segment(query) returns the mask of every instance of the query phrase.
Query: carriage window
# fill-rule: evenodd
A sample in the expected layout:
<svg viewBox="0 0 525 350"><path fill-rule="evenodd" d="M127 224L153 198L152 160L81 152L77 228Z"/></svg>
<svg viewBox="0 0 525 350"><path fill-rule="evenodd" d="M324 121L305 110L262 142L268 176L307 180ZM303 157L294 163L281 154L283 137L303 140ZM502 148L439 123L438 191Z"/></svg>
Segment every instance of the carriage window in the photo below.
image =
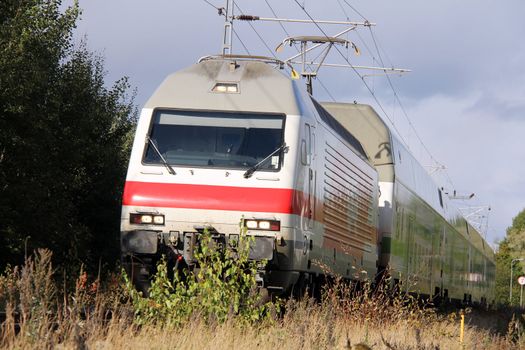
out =
<svg viewBox="0 0 525 350"><path fill-rule="evenodd" d="M169 164L175 165L199 167L236 168L242 169L251 167L259 162L281 146L283 142L284 115L269 115L215 112L177 111L159 110L155 112L149 137L157 145L160 152ZM270 159L260 166L259 170L275 171L280 168L282 152L278 152ZM149 164L158 164L162 161L153 148L148 143L143 161Z"/></svg>

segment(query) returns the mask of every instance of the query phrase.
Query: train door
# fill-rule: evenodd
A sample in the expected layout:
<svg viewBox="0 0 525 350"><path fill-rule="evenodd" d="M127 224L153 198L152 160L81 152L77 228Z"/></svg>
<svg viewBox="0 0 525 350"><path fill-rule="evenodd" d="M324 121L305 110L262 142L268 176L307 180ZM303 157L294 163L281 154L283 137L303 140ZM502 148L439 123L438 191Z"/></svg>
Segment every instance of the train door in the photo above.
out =
<svg viewBox="0 0 525 350"><path fill-rule="evenodd" d="M310 147L309 151L310 159L308 173L308 196L309 218L309 229L311 232L314 228L315 220L315 211L316 197L315 199L316 191L316 173L314 164L315 160L315 130L314 126L306 124L307 126L309 142Z"/></svg>
<svg viewBox="0 0 525 350"><path fill-rule="evenodd" d="M301 143L301 162L305 167L304 172L305 176L303 201L304 200L302 217L303 249L304 258L308 268L310 267L310 252L313 247L313 240L312 233L314 232L315 222L316 184L316 173L314 164L315 162L315 127L309 123L305 123L304 128L304 138Z"/></svg>
<svg viewBox="0 0 525 350"><path fill-rule="evenodd" d="M473 260L473 255L472 247L469 243L468 245L467 254L467 264L466 283L467 289L466 287L467 294L465 302L471 303L473 290L475 286L473 279L472 281L473 271L474 273L473 268L474 263Z"/></svg>
<svg viewBox="0 0 525 350"><path fill-rule="evenodd" d="M446 228L444 224L443 227L440 239L439 246L439 253L438 257L439 261L439 271L440 275L439 280L439 286L441 295L443 296L445 295L444 286L444 281L445 277L444 275L446 255ZM447 293L448 295L448 291L447 289Z"/></svg>
<svg viewBox="0 0 525 350"><path fill-rule="evenodd" d="M444 267L445 251L444 247L445 227L438 224L436 227L435 233L433 235L433 242L432 261L431 276L432 286L434 293L434 297L438 298L443 295L444 275Z"/></svg>
<svg viewBox="0 0 525 350"><path fill-rule="evenodd" d="M396 201L395 206L397 214L395 226L396 226L393 238L396 242L390 246L392 250L390 256L390 267L394 270L400 272L404 277L405 271L405 265L406 257L403 250L398 249L402 247L402 243L404 239L405 225L405 209L400 205ZM399 278L392 281L395 285L400 282Z"/></svg>
<svg viewBox="0 0 525 350"><path fill-rule="evenodd" d="M442 247L442 269L441 274L443 300L448 301L450 293L453 291L453 285L454 281L452 279L453 275L452 271L453 267L453 260L451 250L453 243L452 237L449 237L448 232L449 229L445 223L443 228Z"/></svg>
<svg viewBox="0 0 525 350"><path fill-rule="evenodd" d="M416 273L414 266L418 257L416 257L415 241L414 232L414 217L409 214L408 217L407 227L406 234L406 273L407 271L406 290L408 291L410 290L415 281L413 280Z"/></svg>

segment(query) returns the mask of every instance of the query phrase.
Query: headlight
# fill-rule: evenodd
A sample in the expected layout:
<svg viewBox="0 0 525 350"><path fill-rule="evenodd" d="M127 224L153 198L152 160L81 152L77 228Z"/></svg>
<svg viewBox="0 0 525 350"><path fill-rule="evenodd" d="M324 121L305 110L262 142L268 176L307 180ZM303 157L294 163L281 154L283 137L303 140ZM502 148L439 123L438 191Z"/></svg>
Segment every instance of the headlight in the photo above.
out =
<svg viewBox="0 0 525 350"><path fill-rule="evenodd" d="M255 220L247 220L245 223L247 228L250 229L256 229L258 226L258 222Z"/></svg>
<svg viewBox="0 0 525 350"><path fill-rule="evenodd" d="M141 223L145 224L149 224L152 223L153 219L151 215L142 215L140 219Z"/></svg>
<svg viewBox="0 0 525 350"><path fill-rule="evenodd" d="M213 92L224 93L239 93L239 87L238 83L226 83L218 82L220 83L216 83L212 89Z"/></svg>
<svg viewBox="0 0 525 350"><path fill-rule="evenodd" d="M149 225L147 224L160 225L164 225L165 221L164 215L150 214L145 214L133 213L131 214L130 215L130 223L133 224L142 224Z"/></svg>
<svg viewBox="0 0 525 350"><path fill-rule="evenodd" d="M259 228L265 230L271 229L270 228L270 222L268 221L259 221Z"/></svg>
<svg viewBox="0 0 525 350"><path fill-rule="evenodd" d="M246 228L254 230L276 231L280 231L280 221L276 220L251 219L249 220L245 220L244 224Z"/></svg>
<svg viewBox="0 0 525 350"><path fill-rule="evenodd" d="M154 224L161 225L165 224L164 223L164 216L162 215L155 215L153 218L153 220Z"/></svg>

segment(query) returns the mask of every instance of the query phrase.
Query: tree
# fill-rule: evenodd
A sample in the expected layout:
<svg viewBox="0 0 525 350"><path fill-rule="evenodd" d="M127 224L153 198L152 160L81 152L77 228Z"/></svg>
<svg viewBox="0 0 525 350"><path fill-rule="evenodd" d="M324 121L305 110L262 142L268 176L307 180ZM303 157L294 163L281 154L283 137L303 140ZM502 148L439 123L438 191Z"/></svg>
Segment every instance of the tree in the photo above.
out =
<svg viewBox="0 0 525 350"><path fill-rule="evenodd" d="M524 209L515 217L513 219L512 225L510 229L511 230L513 230L517 232L523 232L525 229L525 209Z"/></svg>
<svg viewBox="0 0 525 350"><path fill-rule="evenodd" d="M509 300L509 290L510 268L512 258L509 249L507 240L505 239L500 242L498 249L496 253L496 287L495 285L496 302L499 304L508 304Z"/></svg>
<svg viewBox="0 0 525 350"><path fill-rule="evenodd" d="M496 253L496 300L500 303L509 303L509 294L511 271L511 263L512 265L513 285L513 292L512 305L518 305L520 296L520 287L517 282L518 276L525 274L524 265L524 261L517 261L512 264L513 259L518 259L525 258L525 208L513 220L512 226L507 229L506 236L504 240L500 242L498 250Z"/></svg>
<svg viewBox="0 0 525 350"><path fill-rule="evenodd" d="M110 88L105 88L103 60L89 52L84 43L77 48L73 47L72 33L80 12L76 2L61 13L61 0L9 0L0 2L0 264L19 262L26 252L38 247L51 248L59 264L76 265L81 261L95 267L100 259L115 260L117 256L117 241L120 209L119 205L129 150L130 141L136 114L132 97L128 96L129 84L125 78L118 81Z"/></svg>

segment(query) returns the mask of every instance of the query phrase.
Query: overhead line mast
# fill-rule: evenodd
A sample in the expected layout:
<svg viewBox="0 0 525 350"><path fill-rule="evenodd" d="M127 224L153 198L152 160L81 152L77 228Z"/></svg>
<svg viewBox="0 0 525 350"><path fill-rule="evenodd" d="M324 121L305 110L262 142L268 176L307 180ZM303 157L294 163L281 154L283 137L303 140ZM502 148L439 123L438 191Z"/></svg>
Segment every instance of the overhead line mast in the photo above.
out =
<svg viewBox="0 0 525 350"><path fill-rule="evenodd" d="M225 20L223 37L222 54L224 55L228 55L232 53L232 34L233 30L234 10L234 0L226 0L226 5L224 9ZM221 11L219 11L220 16L221 15Z"/></svg>

